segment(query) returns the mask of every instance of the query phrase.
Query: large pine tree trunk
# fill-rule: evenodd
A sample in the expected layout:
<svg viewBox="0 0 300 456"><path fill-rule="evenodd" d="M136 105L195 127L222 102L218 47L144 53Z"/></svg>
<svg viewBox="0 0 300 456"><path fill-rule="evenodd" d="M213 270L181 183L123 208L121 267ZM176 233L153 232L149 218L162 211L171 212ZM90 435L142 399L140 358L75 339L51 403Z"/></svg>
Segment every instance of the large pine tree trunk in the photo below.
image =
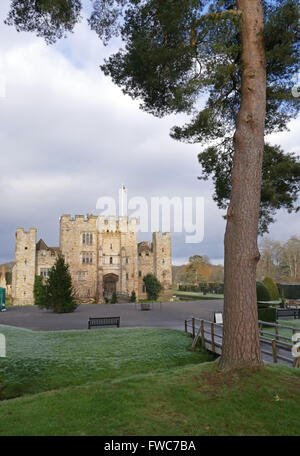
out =
<svg viewBox="0 0 300 456"><path fill-rule="evenodd" d="M224 322L223 345L220 365L221 369L229 369L260 365L262 361L258 333L256 294L256 269L259 258L259 252L257 244L261 186L262 167L266 105L266 68L263 35L263 16L261 0L237 0L238 9L241 13L242 61L242 101L236 124L236 131L234 137L234 165L232 177L232 191L230 205L228 211L227 224L225 236L225 277Z"/></svg>

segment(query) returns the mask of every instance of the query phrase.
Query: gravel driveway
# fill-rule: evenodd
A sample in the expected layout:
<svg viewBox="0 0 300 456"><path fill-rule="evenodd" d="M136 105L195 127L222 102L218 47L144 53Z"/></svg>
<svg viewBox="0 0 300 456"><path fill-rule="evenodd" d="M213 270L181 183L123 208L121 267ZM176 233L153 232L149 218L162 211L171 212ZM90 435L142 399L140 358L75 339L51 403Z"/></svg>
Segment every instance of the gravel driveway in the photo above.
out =
<svg viewBox="0 0 300 456"><path fill-rule="evenodd" d="M88 304L79 306L75 312L66 314L55 314L49 311L40 309L34 306L16 306L8 307L7 312L0 312L0 324L25 328L33 330L41 330L45 331L60 330L87 329L87 322L89 317L120 316L121 327L158 327L184 330L184 320L192 316L200 317L209 320L213 320L214 311L223 311L223 300L201 300L199 301L189 301L158 303L154 303L152 310L146 311L141 311L139 304L130 303L114 304Z"/></svg>

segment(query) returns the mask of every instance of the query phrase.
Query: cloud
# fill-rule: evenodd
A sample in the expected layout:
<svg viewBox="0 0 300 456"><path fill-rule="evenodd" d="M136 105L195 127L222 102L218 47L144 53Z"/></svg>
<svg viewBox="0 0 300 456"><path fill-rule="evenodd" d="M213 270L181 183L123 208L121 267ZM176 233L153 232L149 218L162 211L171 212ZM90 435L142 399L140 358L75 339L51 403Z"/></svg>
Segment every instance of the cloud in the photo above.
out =
<svg viewBox="0 0 300 456"><path fill-rule="evenodd" d="M132 100L101 73L99 66L105 58L120 45L116 39L109 47L104 47L94 33L89 30L85 20L76 26L75 33L53 46L47 46L42 40L29 33L17 33L14 28L5 26L2 21L8 10L9 0L1 1L0 12L0 71L6 78L6 98L0 98L0 133L1 155L0 204L0 263L14 258L15 227L38 227L38 237L43 237L49 245L58 245L59 217L62 213L83 214L96 211L96 202L99 197L105 195L117 197L120 185L124 183L128 188L129 196L168 196L205 196L205 237L201 244L185 244L183 234L173 234L172 246L174 261L178 262L196 253L205 254L219 262L223 255L223 241L225 221L212 199L213 186L210 181L200 181L196 178L202 172L196 157L200 150L198 145L186 145L172 140L169 136L170 127L186 120L184 116L170 116L160 120L139 110L139 103ZM270 236L283 236L299 232L299 223L297 218L283 212L278 215L278 223L272 228ZM291 132L274 136L273 140L286 148L299 153L299 119L291 123Z"/></svg>

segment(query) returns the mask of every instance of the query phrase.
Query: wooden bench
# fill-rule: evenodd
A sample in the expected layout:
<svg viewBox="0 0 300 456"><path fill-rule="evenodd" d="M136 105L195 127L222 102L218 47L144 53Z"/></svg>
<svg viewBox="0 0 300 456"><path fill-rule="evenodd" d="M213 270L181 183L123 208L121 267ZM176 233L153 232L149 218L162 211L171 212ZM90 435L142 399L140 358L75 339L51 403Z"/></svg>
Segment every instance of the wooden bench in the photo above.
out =
<svg viewBox="0 0 300 456"><path fill-rule="evenodd" d="M289 309L285 308L287 309L276 309L276 319L278 320L279 318L292 317L295 319L299 319L300 317L300 309Z"/></svg>
<svg viewBox="0 0 300 456"><path fill-rule="evenodd" d="M120 317L98 317L92 318L90 317L88 321L88 329L91 329L91 327L96 327L111 326L115 326L120 327Z"/></svg>

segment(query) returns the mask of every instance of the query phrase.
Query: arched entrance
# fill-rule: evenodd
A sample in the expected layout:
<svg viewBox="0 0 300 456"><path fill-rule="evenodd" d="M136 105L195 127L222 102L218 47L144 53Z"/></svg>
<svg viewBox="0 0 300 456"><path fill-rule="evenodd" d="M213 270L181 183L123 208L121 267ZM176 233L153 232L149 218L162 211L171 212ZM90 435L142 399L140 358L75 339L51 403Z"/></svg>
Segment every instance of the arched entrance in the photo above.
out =
<svg viewBox="0 0 300 456"><path fill-rule="evenodd" d="M103 276L103 294L105 298L110 299L111 299L113 293L117 291L117 282L119 278L116 274L110 273Z"/></svg>

